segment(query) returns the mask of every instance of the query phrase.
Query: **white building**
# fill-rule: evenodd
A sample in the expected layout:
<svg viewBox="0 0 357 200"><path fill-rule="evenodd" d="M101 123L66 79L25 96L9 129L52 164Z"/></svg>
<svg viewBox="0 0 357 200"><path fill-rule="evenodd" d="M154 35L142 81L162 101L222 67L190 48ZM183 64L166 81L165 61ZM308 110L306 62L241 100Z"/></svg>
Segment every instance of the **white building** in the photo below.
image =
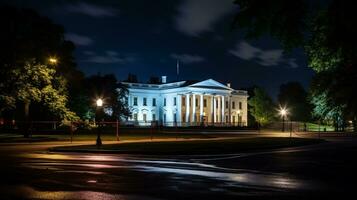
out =
<svg viewBox="0 0 357 200"><path fill-rule="evenodd" d="M214 80L210 79L198 82L186 81L181 81L166 83L166 76L162 76L162 84L131 83L127 82L121 82L126 85L129 91L128 104L133 115L128 119L128 123L132 123L138 125L150 125L152 121L156 121L165 126L187 126L210 125L222 125L247 126L247 91L231 89L230 84L225 85Z"/></svg>

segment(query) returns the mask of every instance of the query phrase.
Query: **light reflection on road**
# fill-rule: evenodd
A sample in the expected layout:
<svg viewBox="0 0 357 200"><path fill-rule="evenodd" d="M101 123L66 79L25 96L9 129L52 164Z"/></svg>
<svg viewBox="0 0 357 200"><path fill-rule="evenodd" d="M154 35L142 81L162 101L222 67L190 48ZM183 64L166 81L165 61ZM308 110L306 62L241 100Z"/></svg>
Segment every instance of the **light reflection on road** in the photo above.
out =
<svg viewBox="0 0 357 200"><path fill-rule="evenodd" d="M309 183L305 181L296 179L285 174L264 173L257 171L223 168L210 164L181 160L167 159L169 160L131 157L119 155L103 155L75 154L35 153L33 154L22 155L28 158L36 159L39 161L24 164L24 166L41 169L49 168L74 167L82 167L86 170L58 170L59 172L96 174L105 173L97 170L110 169L115 169L124 168L133 171L138 171L150 173L174 174L177 176L183 176L183 178L190 176L198 176L205 179L212 179L220 181L231 182L237 187L252 187L263 188L273 190L282 190L286 189L290 190L305 189L309 189ZM88 168L92 168L93 170L88 170Z"/></svg>

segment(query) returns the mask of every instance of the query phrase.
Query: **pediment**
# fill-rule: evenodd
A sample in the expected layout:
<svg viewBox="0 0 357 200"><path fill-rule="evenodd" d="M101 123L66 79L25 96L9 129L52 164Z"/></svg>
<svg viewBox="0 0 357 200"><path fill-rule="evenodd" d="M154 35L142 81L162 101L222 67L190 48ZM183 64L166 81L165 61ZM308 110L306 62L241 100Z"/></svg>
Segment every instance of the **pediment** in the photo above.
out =
<svg viewBox="0 0 357 200"><path fill-rule="evenodd" d="M234 89L230 88L227 86L219 82L212 79L208 79L203 81L202 81L189 85L189 87L202 88L220 89L227 90L232 90Z"/></svg>

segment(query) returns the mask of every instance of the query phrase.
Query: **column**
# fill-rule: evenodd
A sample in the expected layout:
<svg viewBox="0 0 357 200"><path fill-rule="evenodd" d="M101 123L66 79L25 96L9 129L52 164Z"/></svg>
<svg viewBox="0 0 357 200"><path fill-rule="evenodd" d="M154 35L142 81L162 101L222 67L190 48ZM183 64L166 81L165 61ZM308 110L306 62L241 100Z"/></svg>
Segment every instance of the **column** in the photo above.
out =
<svg viewBox="0 0 357 200"><path fill-rule="evenodd" d="M203 120L203 103L204 105L203 101L204 103L203 98L203 94L200 94L200 120L199 120L202 124Z"/></svg>
<svg viewBox="0 0 357 200"><path fill-rule="evenodd" d="M211 114L210 112L211 118L211 123L215 122L214 121L214 97L215 96L211 95L211 109L210 110Z"/></svg>
<svg viewBox="0 0 357 200"><path fill-rule="evenodd" d="M192 118L191 116L192 120L191 121L195 123L197 121L195 120L196 114L196 103L195 94L192 94Z"/></svg>
<svg viewBox="0 0 357 200"><path fill-rule="evenodd" d="M182 117L182 102L181 104L182 100L182 96L181 95L177 95L177 107L176 105L177 111L177 121L178 125L181 125Z"/></svg>
<svg viewBox="0 0 357 200"><path fill-rule="evenodd" d="M225 121L225 109L224 111L225 107L225 100L224 96L221 96L221 102L222 100L221 107L221 122L224 123Z"/></svg>
<svg viewBox="0 0 357 200"><path fill-rule="evenodd" d="M231 99L229 95L228 98L228 119L229 121L227 122L231 123L232 119L231 118Z"/></svg>
<svg viewBox="0 0 357 200"><path fill-rule="evenodd" d="M186 120L185 120L188 125L188 122L190 122L189 118L189 114L190 110L189 107L190 107L189 102L190 95L188 94L186 94Z"/></svg>
<svg viewBox="0 0 357 200"><path fill-rule="evenodd" d="M216 121L216 117L217 111L216 113L217 108L216 110L217 105L216 107L217 103L217 101L214 95L213 98L213 117L214 115L213 120L214 124Z"/></svg>

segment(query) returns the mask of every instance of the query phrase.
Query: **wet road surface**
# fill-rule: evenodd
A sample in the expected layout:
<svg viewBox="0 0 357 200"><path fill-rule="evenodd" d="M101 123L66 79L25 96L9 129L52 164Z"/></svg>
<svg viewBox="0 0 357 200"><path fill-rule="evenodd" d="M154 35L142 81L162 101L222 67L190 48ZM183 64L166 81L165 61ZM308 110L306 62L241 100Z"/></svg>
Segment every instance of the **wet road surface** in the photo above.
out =
<svg viewBox="0 0 357 200"><path fill-rule="evenodd" d="M354 162L357 154L357 139L348 139L309 146L271 151L225 155L158 156L81 154L71 153L53 153L45 151L48 146L31 144L17 145L0 145L0 152L1 160L0 177L1 199L240 199L296 199L317 197L346 196L355 192L357 176L357 164Z"/></svg>

